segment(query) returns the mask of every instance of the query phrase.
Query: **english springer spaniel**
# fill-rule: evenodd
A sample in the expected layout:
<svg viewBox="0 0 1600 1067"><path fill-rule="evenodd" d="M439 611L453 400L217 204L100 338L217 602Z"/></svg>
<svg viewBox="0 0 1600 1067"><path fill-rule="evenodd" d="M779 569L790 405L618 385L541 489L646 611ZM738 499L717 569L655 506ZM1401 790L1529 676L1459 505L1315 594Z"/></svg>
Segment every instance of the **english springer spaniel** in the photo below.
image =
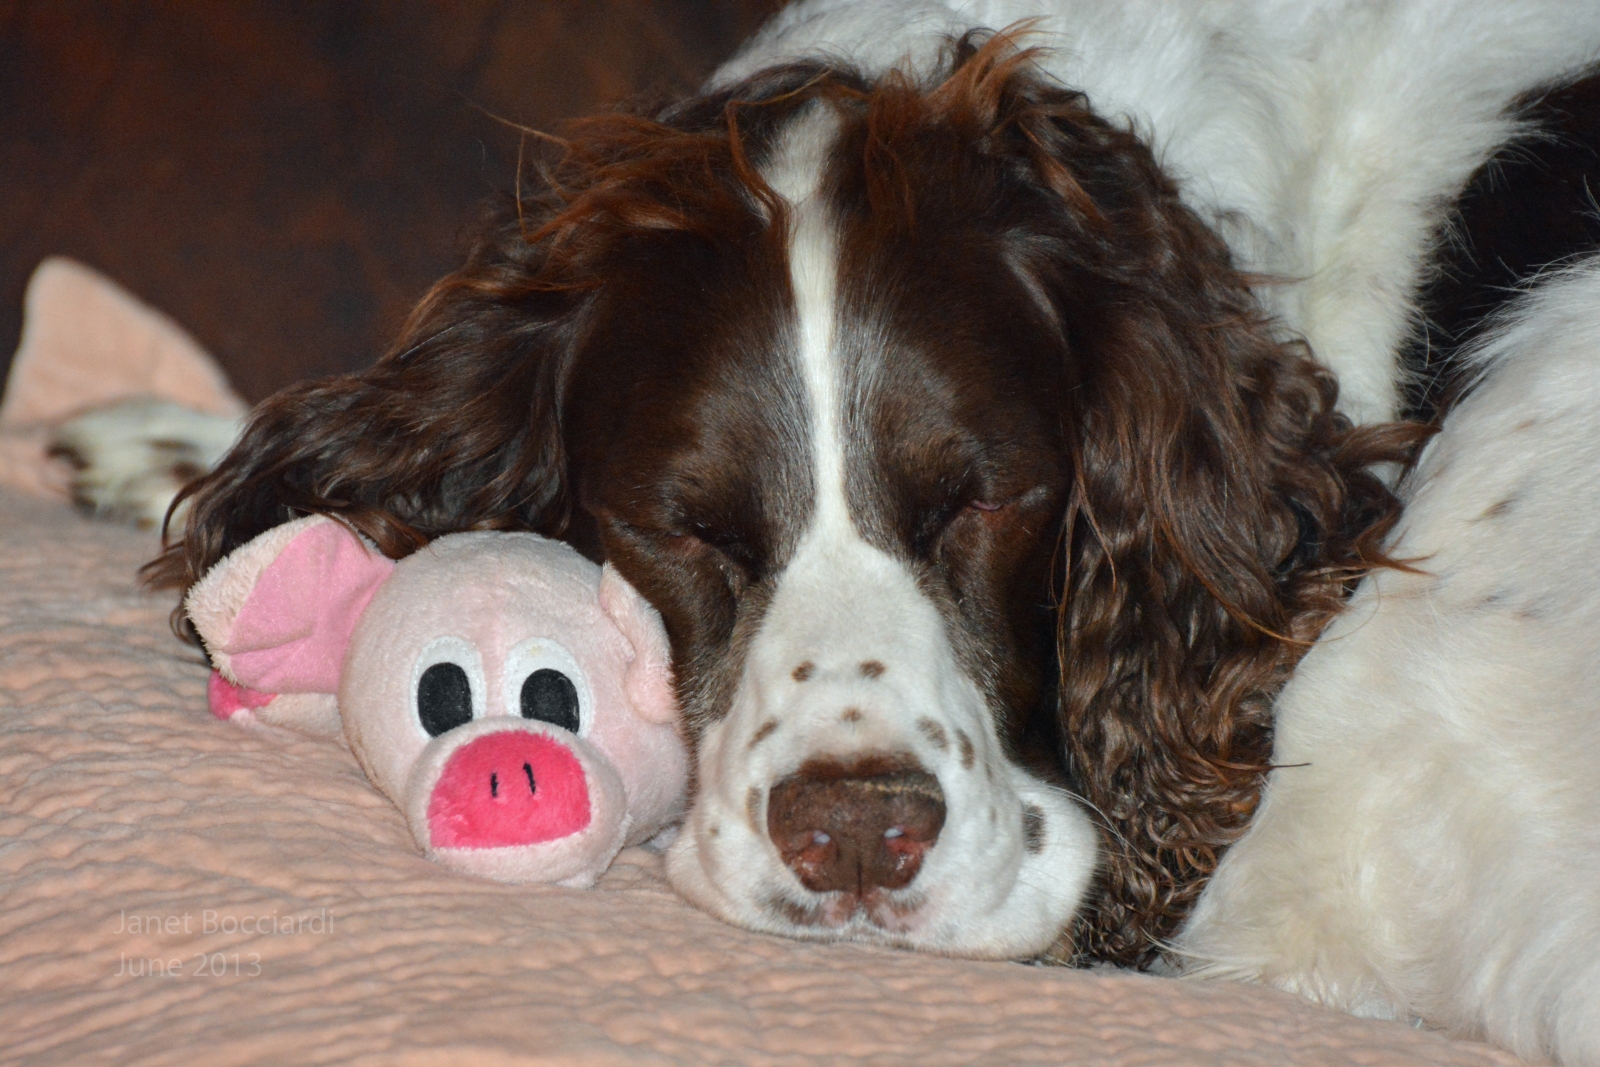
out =
<svg viewBox="0 0 1600 1067"><path fill-rule="evenodd" d="M1582 73L1600 57L1600 5L1542 0L990 0L809 0L785 11L697 95L654 113L613 113L574 122L494 218L464 267L428 294L392 353L365 372L293 386L262 404L221 466L190 488L184 538L154 565L156 578L183 585L261 529L311 511L335 515L399 557L454 529L517 527L559 536L613 563L665 616L694 769L691 810L666 869L685 897L732 923L797 938L856 939L956 955L1115 962L1265 980L1351 1010L1420 1019L1571 1063L1600 1063L1600 522L1600 269L1579 264L1524 298L1476 348L1425 344L1424 318L1489 277L1472 259L1442 277L1453 201L1504 143L1536 160L1560 146L1528 119L1556 86L1600 116ZM1396 490L1430 428L1396 417L1446 394L1466 397ZM1593 240L1578 212L1545 262ZM1473 186L1503 205L1519 191L1486 174Z"/></svg>

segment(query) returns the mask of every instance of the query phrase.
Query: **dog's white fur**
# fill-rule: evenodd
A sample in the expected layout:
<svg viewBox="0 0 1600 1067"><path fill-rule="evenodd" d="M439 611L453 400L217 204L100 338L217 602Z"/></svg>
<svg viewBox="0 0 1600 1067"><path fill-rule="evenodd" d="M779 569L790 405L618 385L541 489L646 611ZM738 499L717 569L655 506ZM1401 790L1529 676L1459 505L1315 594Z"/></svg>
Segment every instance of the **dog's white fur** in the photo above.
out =
<svg viewBox="0 0 1600 1067"><path fill-rule="evenodd" d="M1416 562L1416 573L1374 573L1302 664L1278 702L1275 773L1250 833L1227 854L1180 942L1196 973L1266 981L1356 1013L1408 1017L1491 1039L1522 1054L1574 1064L1600 1063L1600 582L1600 259L1540 286L1480 352L1486 380L1452 415L1404 487L1408 505L1393 551Z"/></svg>
<svg viewBox="0 0 1600 1067"><path fill-rule="evenodd" d="M1386 572L1368 580L1281 698L1279 763L1263 808L1251 833L1228 856L1181 941L1195 972L1266 981L1353 1011L1413 1018L1575 1064L1600 1064L1600 722L1596 709L1600 556L1600 267L1589 266L1545 285L1482 354L1486 382L1451 419L1405 490L1411 502L1396 551L1422 558L1417 574ZM724 83L774 63L824 53L877 72L898 64L929 71L947 37L973 26L1004 27L1031 16L1046 70L1146 136L1195 209L1226 237L1242 267L1275 276L1259 297L1340 376L1342 409L1359 423L1394 417L1402 384L1395 352L1415 319L1414 298L1444 214L1472 171L1517 130L1505 107L1517 96L1600 58L1600 4L1552 0L811 0L789 7L713 80ZM702 799L670 861L674 883L709 909L749 922L743 908L774 887L775 866L745 798L806 756L845 743L836 716L851 663L873 656L926 670L922 691L886 690L872 729L928 761L957 810L1006 812L1039 786L998 757L937 629L937 613L891 564L828 524L824 507L752 646L735 713L708 734L702 753ZM889 939L934 950L989 955L1035 943L1039 903L987 891L1038 881L1009 843L998 861L975 844L963 854L973 898ZM1040 793L1067 834L1045 864L1047 913L1071 911L1093 864L1061 797ZM969 730L982 756L970 791L911 725L926 707L944 707L943 728ZM812 708L781 682L800 657L836 665L836 694ZM791 739L750 753L764 710L782 707ZM915 886L941 890L940 841ZM826 418L827 391L814 380L811 430Z"/></svg>

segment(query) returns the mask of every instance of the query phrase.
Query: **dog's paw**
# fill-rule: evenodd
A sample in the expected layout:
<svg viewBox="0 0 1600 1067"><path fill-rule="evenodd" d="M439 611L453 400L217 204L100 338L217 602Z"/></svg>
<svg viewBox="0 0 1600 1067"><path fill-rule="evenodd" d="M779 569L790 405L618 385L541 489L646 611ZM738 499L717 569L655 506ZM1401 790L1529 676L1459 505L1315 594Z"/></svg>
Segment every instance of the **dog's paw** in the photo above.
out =
<svg viewBox="0 0 1600 1067"><path fill-rule="evenodd" d="M243 425L240 419L204 413L167 401L153 398L132 398L92 409L64 423L53 436L49 452L74 467L71 482L71 492L76 506L97 518L151 528L159 527L175 495L182 487L214 466L235 442Z"/></svg>

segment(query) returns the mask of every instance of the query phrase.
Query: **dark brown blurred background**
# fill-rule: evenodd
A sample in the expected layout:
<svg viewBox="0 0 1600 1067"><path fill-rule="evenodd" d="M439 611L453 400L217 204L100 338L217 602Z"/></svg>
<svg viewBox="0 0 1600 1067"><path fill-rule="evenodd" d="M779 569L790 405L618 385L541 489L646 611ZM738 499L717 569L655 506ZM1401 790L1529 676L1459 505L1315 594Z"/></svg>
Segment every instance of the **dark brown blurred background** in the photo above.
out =
<svg viewBox="0 0 1600 1067"><path fill-rule="evenodd" d="M68 254L104 272L180 322L218 356L240 393L252 402L297 378L359 367L382 353L420 293L457 263L483 198L512 184L518 137L483 111L539 129L631 96L691 89L783 0L211 0L207 2L0 0L0 379L17 344L24 284L40 258Z"/></svg>

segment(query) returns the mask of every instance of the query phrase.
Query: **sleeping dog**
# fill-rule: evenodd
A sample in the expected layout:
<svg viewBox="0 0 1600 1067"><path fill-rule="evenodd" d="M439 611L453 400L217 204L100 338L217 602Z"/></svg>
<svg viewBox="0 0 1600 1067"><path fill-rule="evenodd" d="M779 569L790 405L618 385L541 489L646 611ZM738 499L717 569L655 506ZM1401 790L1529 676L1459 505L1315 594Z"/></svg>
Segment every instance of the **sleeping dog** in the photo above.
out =
<svg viewBox="0 0 1600 1067"><path fill-rule="evenodd" d="M1596 408L1582 345L1600 275L1581 269L1532 297L1484 349L1469 330L1430 344L1423 323L1487 276L1467 258L1445 277L1452 203L1504 143L1534 158L1557 143L1529 127L1540 93L1560 86L1583 102L1581 71L1600 56L1600 7L1552 2L810 0L785 10L697 95L651 113L613 113L571 123L483 233L465 266L429 293L391 354L365 372L296 385L262 403L221 465L187 489L184 535L153 568L156 580L183 585L263 528L309 512L337 515L397 558L450 530L515 527L560 536L615 565L665 616L694 773L690 814L666 870L685 897L734 924L794 937L865 940L948 954L1152 964L1268 980L1353 1010L1425 1019L1575 1062L1600 1062L1600 847L1594 831L1600 732L1579 671L1557 692L1521 671L1529 645L1551 640L1562 671L1593 658L1582 623L1593 553L1578 506L1589 499L1588 423L1555 410ZM1397 420L1410 403L1466 394L1474 417L1446 425L1414 476L1394 487L1430 430ZM1513 586L1522 552L1571 583L1537 606ZM1547 261L1583 249L1584 224L1560 218ZM1437 639L1458 606L1460 634L1498 626L1496 641ZM1515 773L1480 776L1517 730ZM1428 567L1467 537L1480 539L1449 574ZM1478 181L1511 212L1522 187ZM1449 579L1482 595L1459 605L1441 593ZM1458 687L1515 697L1485 710ZM1283 691L1285 732L1274 755L1274 703ZM1340 784L1295 794L1331 766ZM1565 918L1537 921L1548 889Z"/></svg>

